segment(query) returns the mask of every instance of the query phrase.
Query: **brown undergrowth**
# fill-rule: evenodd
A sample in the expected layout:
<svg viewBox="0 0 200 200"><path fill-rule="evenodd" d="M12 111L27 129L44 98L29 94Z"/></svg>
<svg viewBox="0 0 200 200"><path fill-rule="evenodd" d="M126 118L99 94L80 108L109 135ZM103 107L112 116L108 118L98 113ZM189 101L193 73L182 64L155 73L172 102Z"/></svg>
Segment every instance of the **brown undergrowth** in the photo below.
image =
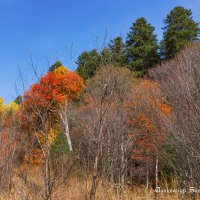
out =
<svg viewBox="0 0 200 200"><path fill-rule="evenodd" d="M0 200L43 200L43 191L44 193L43 186L44 188L43 180L41 174L41 169L36 167L29 170L29 174L25 174L24 178L20 175L19 170L16 170L12 183L12 188L11 186L10 195L6 194L2 191L0 195ZM144 186L138 187L140 186L125 187L121 189L113 184L109 183L104 180L99 181L96 196L96 200L155 200L155 194L154 190L149 189L148 191ZM54 188L52 196L52 200L89 200L89 193L91 185L91 177L86 178L83 176L76 175L72 175L66 182L67 183L61 184L57 183ZM185 199L189 200L190 199L185 197L180 198L177 194L160 193L157 197L158 200L174 200Z"/></svg>

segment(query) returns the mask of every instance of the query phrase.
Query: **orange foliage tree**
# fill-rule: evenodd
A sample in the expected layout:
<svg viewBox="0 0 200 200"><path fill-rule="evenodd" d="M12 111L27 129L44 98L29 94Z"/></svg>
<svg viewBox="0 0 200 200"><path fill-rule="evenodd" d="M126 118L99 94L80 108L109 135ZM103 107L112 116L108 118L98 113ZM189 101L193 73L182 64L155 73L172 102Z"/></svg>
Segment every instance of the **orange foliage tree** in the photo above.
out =
<svg viewBox="0 0 200 200"><path fill-rule="evenodd" d="M135 143L133 153L133 159L139 164L140 168L138 169L142 170L142 165L145 172L146 170L146 182L147 188L149 185L149 178L154 175L152 174L156 169L156 177L157 175L158 160L162 155L162 151L165 140L163 117L169 117L172 111L172 109L166 102L160 91L158 86L156 82L149 80L142 80L135 86L134 91L134 98L132 106L134 116L132 121L131 119L131 123L134 127L134 135L133 133Z"/></svg>
<svg viewBox="0 0 200 200"><path fill-rule="evenodd" d="M26 128L31 126L31 132L34 132L34 136L38 139L41 147L48 143L48 147L53 142L60 126L60 121L62 122L67 138L68 146L70 151L73 150L70 136L69 131L67 113L67 106L69 100L74 100L78 98L82 90L83 86L83 79L78 75L74 72L69 71L63 66L57 68L53 71L49 72L42 77L39 82L31 86L30 90L25 93L23 102L20 107L22 123ZM54 135L50 134L54 132Z"/></svg>
<svg viewBox="0 0 200 200"><path fill-rule="evenodd" d="M55 182L56 170L52 170L50 166L51 153L51 149L52 145L55 140L60 129L62 123L67 139L68 146L70 151L73 151L71 139L69 130L68 121L68 102L71 100L76 100L79 96L82 90L83 86L83 79L78 75L74 72L68 70L63 66L61 66L52 71L49 72L43 76L41 78L36 84L32 85L28 91L24 95L23 100L20 106L18 114L20 119L21 128L30 138L28 141L29 146L25 158L25 162L27 159L29 163L43 163L44 167L45 199L49 199L51 195L54 182ZM41 162L38 162L38 158L39 158Z"/></svg>

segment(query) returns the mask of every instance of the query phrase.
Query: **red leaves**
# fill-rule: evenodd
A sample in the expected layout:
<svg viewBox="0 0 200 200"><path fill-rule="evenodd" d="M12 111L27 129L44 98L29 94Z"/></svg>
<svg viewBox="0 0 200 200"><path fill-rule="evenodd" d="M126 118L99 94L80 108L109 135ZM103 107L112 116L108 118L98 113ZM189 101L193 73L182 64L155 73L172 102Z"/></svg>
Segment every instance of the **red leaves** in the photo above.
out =
<svg viewBox="0 0 200 200"><path fill-rule="evenodd" d="M133 152L133 156L132 156L134 160L140 161L146 164L154 161L157 154L161 155L164 142L165 142L165 127L162 120L163 116L168 117L172 114L172 108L166 103L164 98L156 82L149 80L142 80L135 86L134 91L135 91L134 95L134 99L132 105L133 113L133 117L129 123L133 125L134 131L135 147Z"/></svg>
<svg viewBox="0 0 200 200"><path fill-rule="evenodd" d="M32 85L30 90L24 95L26 101L33 101L38 105L45 106L56 106L64 104L68 99L70 99L74 100L78 98L82 90L83 84L83 80L80 76L73 72L68 71L67 69L62 66L62 67L57 68L54 72L50 72L45 75L40 79L39 83Z"/></svg>
<svg viewBox="0 0 200 200"><path fill-rule="evenodd" d="M66 109L67 101L70 100L74 100L78 98L82 90L83 86L83 79L78 75L74 72L68 71L65 67L61 66L53 71L46 74L35 84L31 86L29 91L24 94L24 101L21 103L20 108L18 113L21 127L27 135L30 133L30 139L33 140L33 146L35 145L34 140L39 139L41 147L50 144L54 138L51 137L51 130L54 129L56 130L60 128L60 126L57 127L58 122L60 119L59 113L62 108ZM43 139L39 137L36 133L41 133ZM32 153L37 155L37 149L34 148L34 152ZM35 163L35 158L28 156L29 161L32 158ZM43 145L41 141L45 138L45 144Z"/></svg>

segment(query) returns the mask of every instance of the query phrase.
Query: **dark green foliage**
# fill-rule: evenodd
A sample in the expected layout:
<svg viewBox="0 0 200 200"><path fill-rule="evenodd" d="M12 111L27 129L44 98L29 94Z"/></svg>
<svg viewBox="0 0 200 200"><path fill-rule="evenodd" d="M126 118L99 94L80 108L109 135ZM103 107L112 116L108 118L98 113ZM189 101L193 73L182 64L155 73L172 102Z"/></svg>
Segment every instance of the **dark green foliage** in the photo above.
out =
<svg viewBox="0 0 200 200"><path fill-rule="evenodd" d="M144 76L145 75L145 71L141 70L142 71L135 71L135 76L136 78L140 78Z"/></svg>
<svg viewBox="0 0 200 200"><path fill-rule="evenodd" d="M109 49L109 47L108 49L107 47L103 49L100 54L101 64L101 65L105 65L113 63L112 62L112 54Z"/></svg>
<svg viewBox="0 0 200 200"><path fill-rule="evenodd" d="M85 79L91 78L95 73L100 64L100 56L95 48L94 50L90 51L86 51L81 54L78 58L77 62L75 63L78 65L77 70L76 70L79 75Z"/></svg>
<svg viewBox="0 0 200 200"><path fill-rule="evenodd" d="M161 43L161 52L163 56L164 59L168 59L172 58L189 42L196 41L198 38L200 31L199 27L199 23L196 23L192 18L192 11L179 6L180 7L176 7L169 13L164 21L165 26L164 29L164 37Z"/></svg>
<svg viewBox="0 0 200 200"><path fill-rule="evenodd" d="M125 66L126 62L126 48L124 43L123 42L121 37L117 37L108 44L108 47L106 47L102 50L100 54L101 60L101 65L108 65L110 64L118 66Z"/></svg>
<svg viewBox="0 0 200 200"><path fill-rule="evenodd" d="M127 64L126 53L126 47L121 37L116 37L115 39L111 40L111 41L108 46L112 56L112 64L119 66L125 66Z"/></svg>
<svg viewBox="0 0 200 200"><path fill-rule="evenodd" d="M13 101L19 105L21 104L22 100L22 96L20 95L18 95L16 99Z"/></svg>
<svg viewBox="0 0 200 200"><path fill-rule="evenodd" d="M130 31L127 36L126 47L127 45L127 54L128 64L130 68L130 69L138 71L146 71L146 69L152 66L157 63L158 63L159 59L158 50L158 46L157 42L156 35L153 34L155 28L148 23L147 22L145 18L138 18L134 24L130 27Z"/></svg>
<svg viewBox="0 0 200 200"><path fill-rule="evenodd" d="M50 68L49 66L48 72L52 72L59 67L63 65L60 61L56 61L55 65L54 63Z"/></svg>
<svg viewBox="0 0 200 200"><path fill-rule="evenodd" d="M57 157L62 154L67 154L69 150L68 145L67 147L67 142L66 137L63 133L59 133L55 141L54 142L51 147L51 151L53 156Z"/></svg>

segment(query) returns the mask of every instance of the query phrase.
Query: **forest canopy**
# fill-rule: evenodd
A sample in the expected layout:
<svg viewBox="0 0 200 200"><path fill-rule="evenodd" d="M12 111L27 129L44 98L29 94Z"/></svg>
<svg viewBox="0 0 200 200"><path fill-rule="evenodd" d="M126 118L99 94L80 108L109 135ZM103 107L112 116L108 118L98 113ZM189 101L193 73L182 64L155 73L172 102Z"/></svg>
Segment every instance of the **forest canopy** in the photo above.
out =
<svg viewBox="0 0 200 200"><path fill-rule="evenodd" d="M46 200L67 198L64 192L76 197L68 197L72 199L87 199L91 200L100 199L109 199L112 193L114 199L136 199L134 188L142 187L143 193L151 195L151 199L163 199L157 193L152 197L153 191L161 187L182 187L186 188L200 186L200 176L199 171L200 161L199 157L200 151L200 125L199 121L200 115L200 60L199 23L194 21L191 10L179 6L171 10L164 20L163 31L163 39L159 42L155 33L155 27L143 17L137 19L132 23L125 39L119 36L114 38L100 50L96 49L84 51L79 55L76 62L77 68L73 71L66 67L58 60L50 66L40 78L9 104L5 104L4 98L0 98L0 194L16 195L16 199L42 199ZM186 198L197 198L188 192ZM69 190L73 184L73 190ZM146 195L143 199L148 199Z"/></svg>

